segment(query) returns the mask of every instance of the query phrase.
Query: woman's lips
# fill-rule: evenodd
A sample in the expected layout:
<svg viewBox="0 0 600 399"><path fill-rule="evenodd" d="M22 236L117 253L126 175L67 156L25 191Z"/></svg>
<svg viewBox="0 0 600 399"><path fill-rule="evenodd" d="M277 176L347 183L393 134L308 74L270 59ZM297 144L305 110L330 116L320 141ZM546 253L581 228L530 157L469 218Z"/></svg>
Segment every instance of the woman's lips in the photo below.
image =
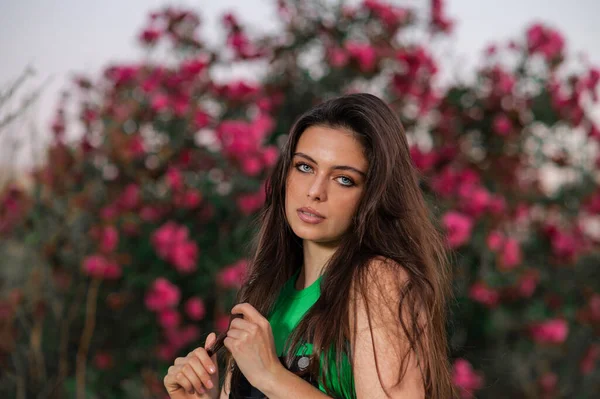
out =
<svg viewBox="0 0 600 399"><path fill-rule="evenodd" d="M297 213L299 218L306 223L315 224L321 223L324 219L324 218L311 215L307 214L302 211L298 210Z"/></svg>

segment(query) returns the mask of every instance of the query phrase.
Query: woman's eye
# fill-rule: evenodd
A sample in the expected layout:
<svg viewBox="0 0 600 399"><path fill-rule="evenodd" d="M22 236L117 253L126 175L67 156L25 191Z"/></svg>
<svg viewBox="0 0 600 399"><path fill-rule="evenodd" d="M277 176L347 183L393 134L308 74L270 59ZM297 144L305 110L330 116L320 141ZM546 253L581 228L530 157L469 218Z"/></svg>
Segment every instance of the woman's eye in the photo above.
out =
<svg viewBox="0 0 600 399"><path fill-rule="evenodd" d="M297 169L303 172L309 172L311 169L311 167L306 164L302 163L296 165Z"/></svg>
<svg viewBox="0 0 600 399"><path fill-rule="evenodd" d="M353 180L345 176L340 176L342 177L339 177L341 184L345 186L353 186L354 184Z"/></svg>

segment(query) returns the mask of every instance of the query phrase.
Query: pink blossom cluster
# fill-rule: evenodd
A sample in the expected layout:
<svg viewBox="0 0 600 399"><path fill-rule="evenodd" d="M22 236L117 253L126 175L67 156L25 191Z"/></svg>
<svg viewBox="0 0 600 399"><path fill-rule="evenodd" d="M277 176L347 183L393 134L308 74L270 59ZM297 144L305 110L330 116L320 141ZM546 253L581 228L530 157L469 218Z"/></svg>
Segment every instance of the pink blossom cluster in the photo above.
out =
<svg viewBox="0 0 600 399"><path fill-rule="evenodd" d="M498 304L500 299L500 295L497 289L489 287L486 283L482 281L478 281L471 286L469 290L469 298L490 308L495 308Z"/></svg>
<svg viewBox="0 0 600 399"><path fill-rule="evenodd" d="M394 31L399 27L409 22L412 17L412 11L407 8L401 7L377 0L364 0L362 4L363 7L371 12L377 18L383 22L390 30Z"/></svg>
<svg viewBox="0 0 600 399"><path fill-rule="evenodd" d="M179 288L164 277L159 277L154 281L145 297L145 301L146 307L150 310L158 312L168 309L175 308L179 303L181 296Z"/></svg>
<svg viewBox="0 0 600 399"><path fill-rule="evenodd" d="M199 18L193 11L168 6L162 9L162 10L150 13L147 24L142 30L138 38L143 45L152 46L156 45L161 38L167 38L177 45L182 46L187 45L196 48L203 46L197 37L197 29L200 24Z"/></svg>
<svg viewBox="0 0 600 399"><path fill-rule="evenodd" d="M530 54L541 54L548 62L560 59L563 55L565 44L564 39L558 31L546 26L542 24L534 24L526 31L527 47Z"/></svg>
<svg viewBox="0 0 600 399"><path fill-rule="evenodd" d="M130 183L125 186L121 192L113 202L106 205L100 210L100 216L104 221L109 222L114 221L122 214L129 211L133 211L137 209L141 202L139 185L135 183Z"/></svg>
<svg viewBox="0 0 600 399"><path fill-rule="evenodd" d="M571 264L575 262L580 255L590 249L590 245L579 226L561 228L557 225L547 221L542 227L542 231L549 240L552 248L552 253L557 261L565 262Z"/></svg>
<svg viewBox="0 0 600 399"><path fill-rule="evenodd" d="M446 16L444 7L443 0L431 0L431 26L434 31L449 33L452 29L454 22Z"/></svg>
<svg viewBox="0 0 600 399"><path fill-rule="evenodd" d="M164 177L167 185L171 190L173 194L173 205L179 208L190 209L194 209L200 205L202 198L202 194L197 189L189 188L185 185L184 178L181 170L174 166L170 166L167 170Z"/></svg>
<svg viewBox="0 0 600 399"><path fill-rule="evenodd" d="M488 235L487 240L488 248L492 251L498 253L498 264L500 269L505 270L511 270L521 264L523 257L520 244L517 239L510 237L506 237L501 231L494 230Z"/></svg>
<svg viewBox="0 0 600 399"><path fill-rule="evenodd" d="M536 323L530 326L530 333L533 340L539 343L556 344L562 344L566 339L569 332L569 326L566 320L559 318L554 318L542 322Z"/></svg>
<svg viewBox="0 0 600 399"><path fill-rule="evenodd" d="M191 325L186 326L182 324L182 315L177 309L181 299L181 293L178 287L163 277L160 277L155 280L146 294L145 299L145 304L148 309L157 313L157 317L159 324L163 329L165 341L158 348L158 357L166 361L171 361L180 350L191 342L198 339L200 331L197 326ZM197 321L202 320L206 314L206 310L203 300L199 297L191 297L184 304L184 309L190 320Z"/></svg>
<svg viewBox="0 0 600 399"><path fill-rule="evenodd" d="M0 235L7 233L13 228L20 219L26 208L26 196L24 191L15 185L11 184L5 188L3 192L0 192Z"/></svg>
<svg viewBox="0 0 600 399"><path fill-rule="evenodd" d="M547 89L551 96L551 101L554 111L563 118L571 123L572 126L580 126L585 122L588 126L588 135L595 139L600 139L600 133L598 133L598 125L586 115L585 104L590 98L596 104L598 100L598 93L597 89L600 81L600 69L591 67L587 73L579 76L573 75L564 83L556 74L552 74L547 84Z"/></svg>
<svg viewBox="0 0 600 399"><path fill-rule="evenodd" d="M85 258L82 263L82 271L88 276L101 279L112 280L119 279L122 275L121 267L114 261L101 254L94 254L96 255L91 255Z"/></svg>
<svg viewBox="0 0 600 399"><path fill-rule="evenodd" d="M246 277L248 270L248 262L246 259L242 259L220 270L217 276L217 282L221 287L226 288L240 288L244 281Z"/></svg>
<svg viewBox="0 0 600 399"><path fill-rule="evenodd" d="M466 359L458 359L453 363L452 379L455 386L459 388L461 397L464 399L469 399L474 397L474 392L482 388L484 381L482 374L474 371L471 364Z"/></svg>
<svg viewBox="0 0 600 399"><path fill-rule="evenodd" d="M242 194L237 197L236 202L238 208L243 215L249 215L259 210L263 205L266 199L266 195L263 183L257 192L253 193L248 193Z"/></svg>
<svg viewBox="0 0 600 399"><path fill-rule="evenodd" d="M417 103L420 113L423 114L434 106L438 100L438 96L434 90L432 84L433 78L438 73L438 68L433 58L425 48L421 46L414 46L397 50L395 57L398 63L398 67L392 78L392 87L398 95L411 97Z"/></svg>
<svg viewBox="0 0 600 399"><path fill-rule="evenodd" d="M266 49L257 47L258 46L251 42L247 35L235 16L231 13L226 13L221 21L227 30L227 45L234 50L236 58L244 60L253 59L265 56L267 54Z"/></svg>
<svg viewBox="0 0 600 399"><path fill-rule="evenodd" d="M224 121L220 123L216 130L217 136L223 146L223 151L225 155L233 159L238 163L245 174L251 176L257 176L267 168L273 166L277 159L279 153L277 147L273 146L262 147L262 143L275 126L272 118L265 114L261 114L250 122L235 120Z"/></svg>
<svg viewBox="0 0 600 399"><path fill-rule="evenodd" d="M189 238L189 229L185 226L179 225L173 221L169 221L156 230L153 234L151 240L153 246L159 257L171 263L181 274L188 274L196 271L199 252L196 242Z"/></svg>

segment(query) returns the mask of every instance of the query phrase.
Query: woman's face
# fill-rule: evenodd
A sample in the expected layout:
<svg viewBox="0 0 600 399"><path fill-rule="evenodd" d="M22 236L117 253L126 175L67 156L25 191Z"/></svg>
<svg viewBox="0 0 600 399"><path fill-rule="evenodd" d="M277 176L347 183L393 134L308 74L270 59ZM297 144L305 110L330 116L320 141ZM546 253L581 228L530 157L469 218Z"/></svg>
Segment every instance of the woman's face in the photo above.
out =
<svg viewBox="0 0 600 399"><path fill-rule="evenodd" d="M313 125L302 133L297 144L287 176L285 210L287 220L295 234L302 239L323 243L336 243L349 227L365 186L365 180L368 164L364 154L362 145L348 131ZM309 213L318 212L322 217L315 217L301 212L302 207Z"/></svg>

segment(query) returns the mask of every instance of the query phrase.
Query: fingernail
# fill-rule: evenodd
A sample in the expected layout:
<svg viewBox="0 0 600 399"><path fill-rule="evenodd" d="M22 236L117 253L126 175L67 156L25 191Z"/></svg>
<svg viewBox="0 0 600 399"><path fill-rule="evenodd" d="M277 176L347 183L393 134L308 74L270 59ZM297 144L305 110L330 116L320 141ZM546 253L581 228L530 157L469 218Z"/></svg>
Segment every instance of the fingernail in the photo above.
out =
<svg viewBox="0 0 600 399"><path fill-rule="evenodd" d="M212 373L216 372L215 371L215 367L214 366L210 366L209 368L209 372Z"/></svg>
<svg viewBox="0 0 600 399"><path fill-rule="evenodd" d="M213 384L212 381L208 380L206 384L208 388L213 388Z"/></svg>

